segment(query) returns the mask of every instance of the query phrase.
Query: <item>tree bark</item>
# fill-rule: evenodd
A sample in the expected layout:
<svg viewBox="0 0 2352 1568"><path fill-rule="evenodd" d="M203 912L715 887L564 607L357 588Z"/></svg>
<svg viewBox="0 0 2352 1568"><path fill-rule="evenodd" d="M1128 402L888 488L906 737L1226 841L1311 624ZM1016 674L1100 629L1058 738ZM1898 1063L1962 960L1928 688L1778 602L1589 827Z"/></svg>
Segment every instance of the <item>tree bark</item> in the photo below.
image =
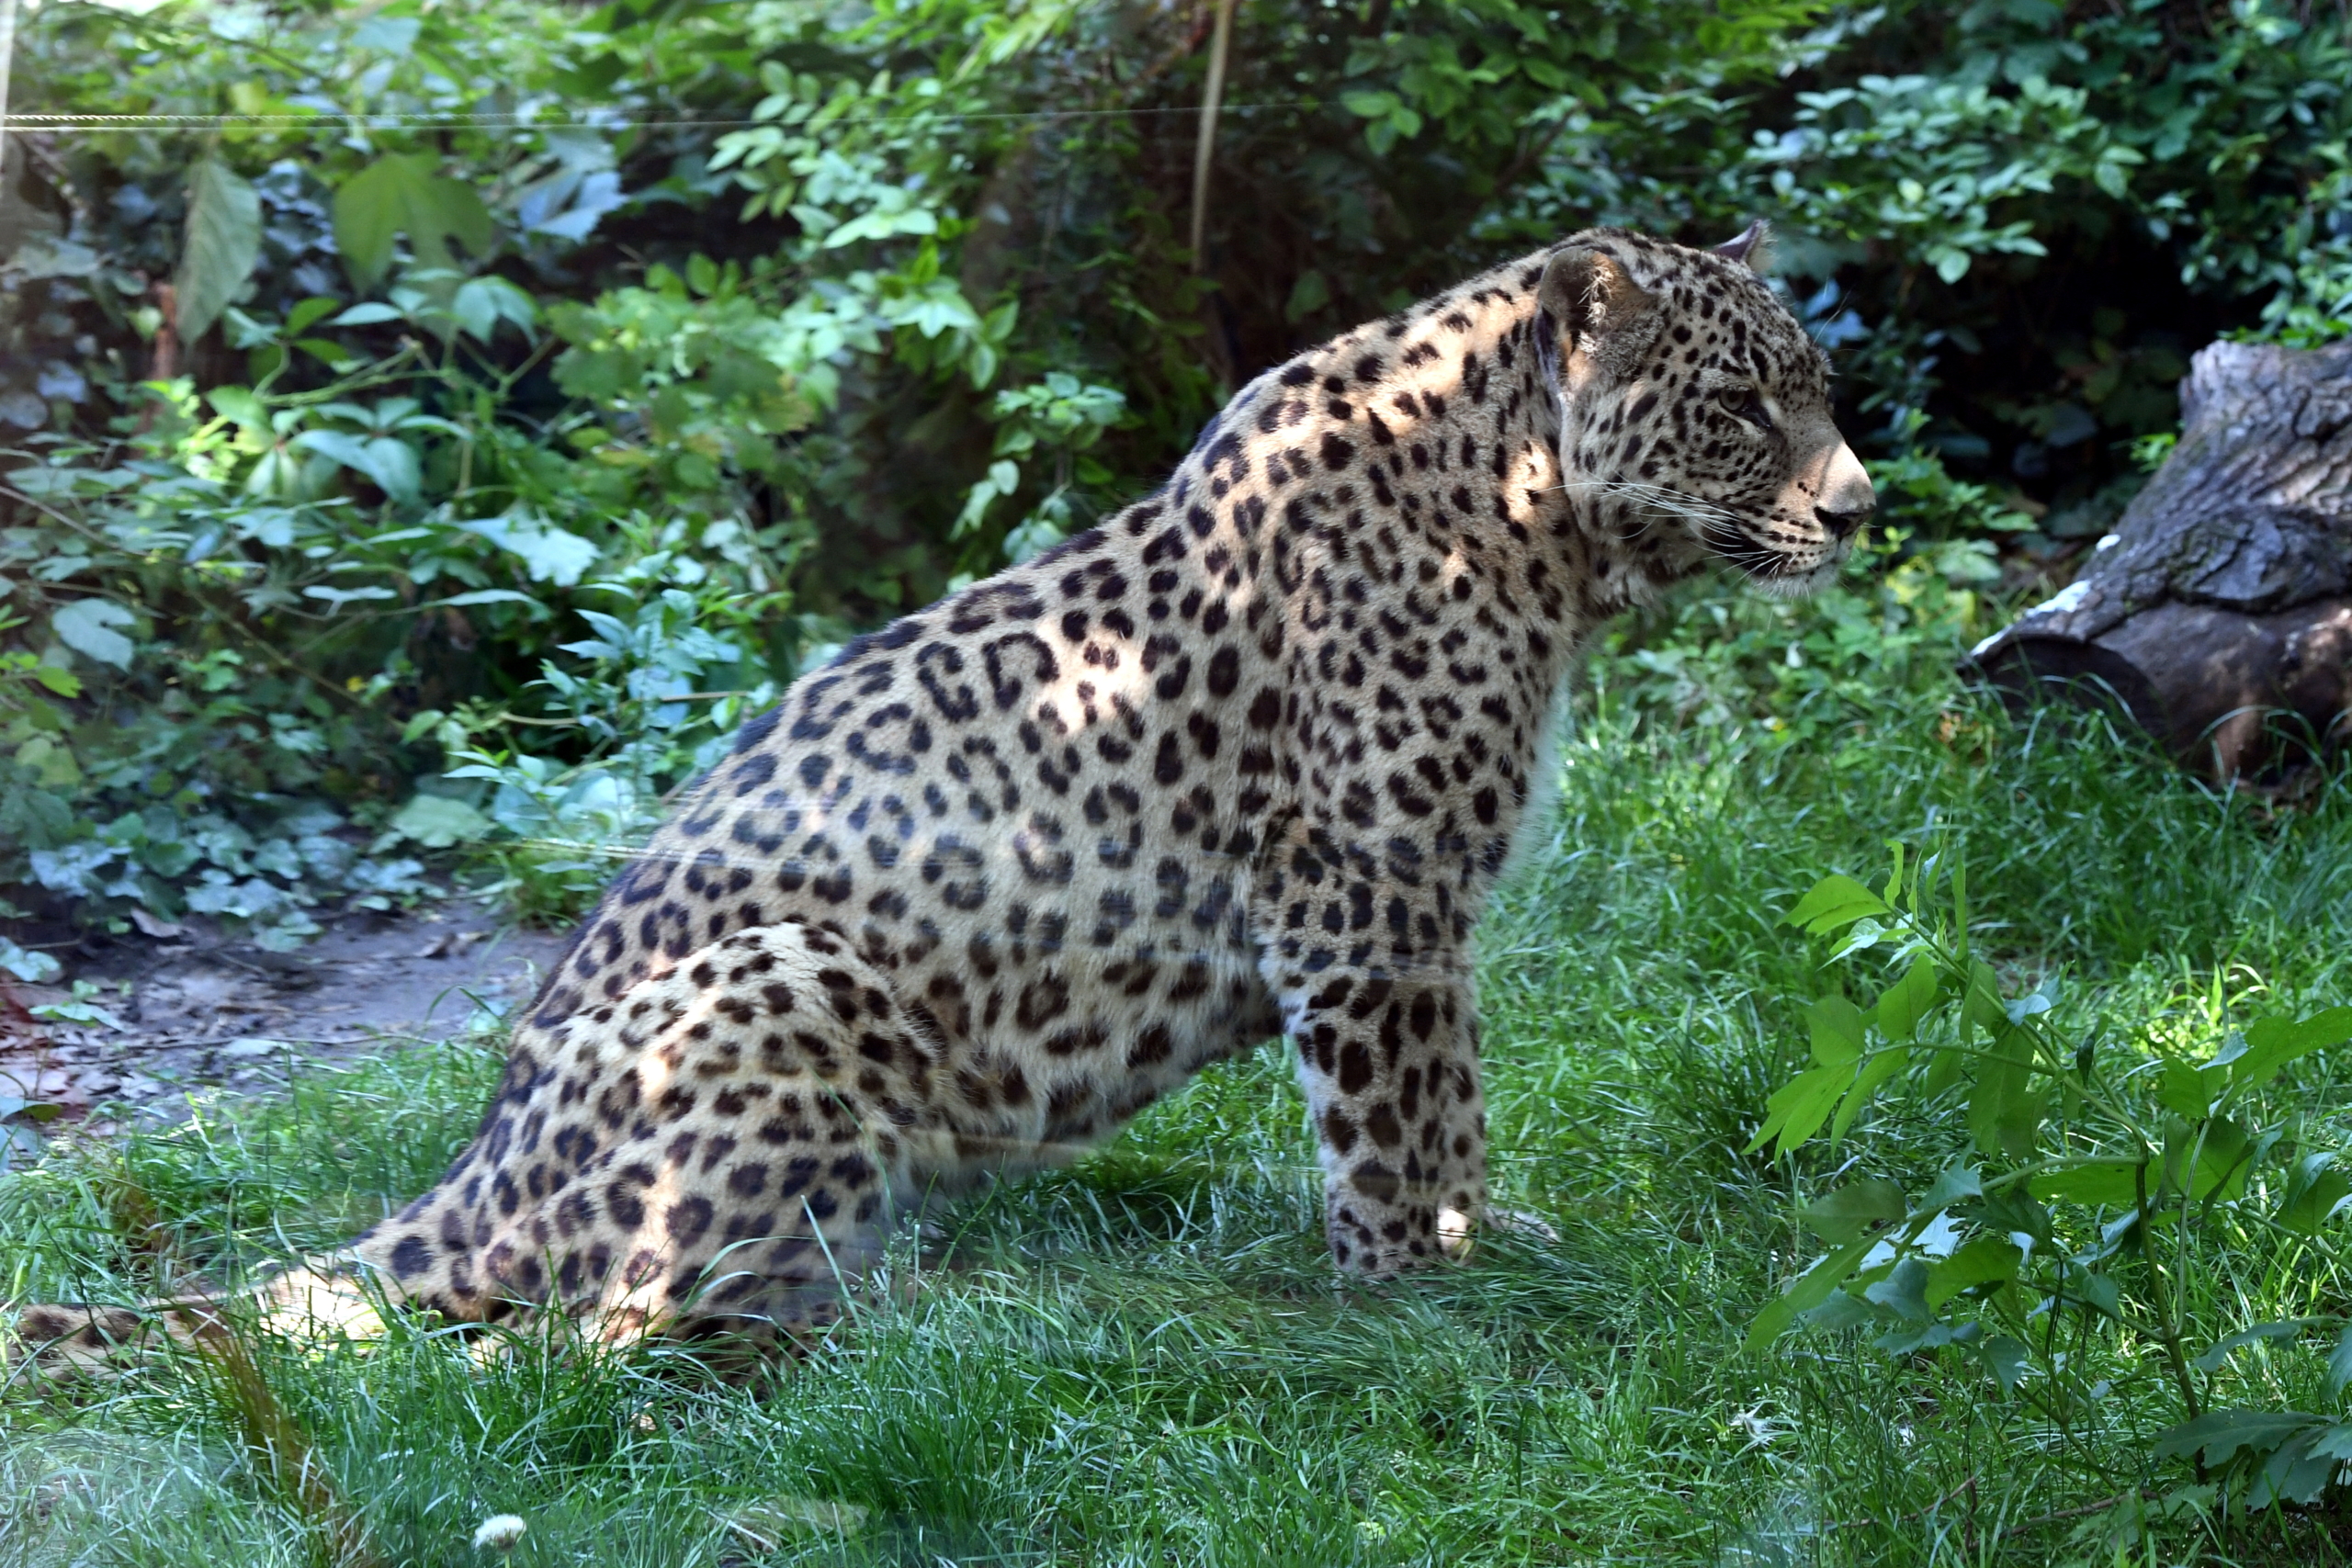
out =
<svg viewBox="0 0 2352 1568"><path fill-rule="evenodd" d="M1968 661L2017 700L2042 691L2120 705L2186 765L2218 780L2266 780L2319 758L2352 737L2352 343L2307 352L2260 344L2214 343L2197 355L2181 387L2183 433L2173 454L2098 546L2075 583L1973 649Z"/></svg>

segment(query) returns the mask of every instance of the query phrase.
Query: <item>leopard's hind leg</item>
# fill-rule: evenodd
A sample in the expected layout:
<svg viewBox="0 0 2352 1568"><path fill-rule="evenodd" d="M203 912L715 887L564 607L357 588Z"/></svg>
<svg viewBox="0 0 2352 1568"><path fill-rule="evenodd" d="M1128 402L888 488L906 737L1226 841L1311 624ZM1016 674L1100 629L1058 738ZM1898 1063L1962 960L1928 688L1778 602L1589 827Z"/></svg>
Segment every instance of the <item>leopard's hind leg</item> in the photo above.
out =
<svg viewBox="0 0 2352 1568"><path fill-rule="evenodd" d="M396 1292L460 1319L494 1320L528 1306L560 1309L601 1339L740 1334L754 1339L801 1338L835 1319L843 1290L875 1260L888 1219L942 1146L936 1052L909 1023L885 976L829 933L787 923L731 934L601 1006L548 1027L519 1031L505 1081L478 1138L432 1192L352 1247Z"/></svg>
<svg viewBox="0 0 2352 1568"><path fill-rule="evenodd" d="M518 1028L503 1081L477 1136L432 1190L336 1255L265 1281L236 1300L272 1331L300 1337L369 1335L378 1303L427 1307L458 1321L498 1322L536 1308L564 1312L594 1337L618 1343L648 1335L802 1339L835 1320L847 1286L876 1259L893 1207L947 1163L935 1049L910 1025L885 976L825 931L788 923L725 937L605 1005L549 1026ZM93 1366L162 1335L191 1344L221 1317L219 1302L199 1299L124 1306L36 1306L18 1313L14 1338L51 1370Z"/></svg>

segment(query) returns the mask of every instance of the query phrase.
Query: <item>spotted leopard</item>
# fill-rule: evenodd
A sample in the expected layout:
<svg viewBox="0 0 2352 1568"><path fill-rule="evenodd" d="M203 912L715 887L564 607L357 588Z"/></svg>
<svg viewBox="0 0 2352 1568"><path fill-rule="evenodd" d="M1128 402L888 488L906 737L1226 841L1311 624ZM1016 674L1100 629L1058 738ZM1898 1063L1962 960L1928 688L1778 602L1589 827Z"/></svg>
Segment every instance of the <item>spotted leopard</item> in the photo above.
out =
<svg viewBox="0 0 2352 1568"><path fill-rule="evenodd" d="M602 899L514 1033L505 1076L477 1136L437 1185L324 1267L281 1279L268 1299L289 1303L357 1269L391 1298L476 1322L554 1306L609 1337L727 1332L800 1337L830 1320L898 1214L984 1178L1062 1161L1212 1064L1283 1033L1295 1042L1326 1177L1329 1248L1340 1269L1379 1278L1458 1248L1487 1193L1472 936L1543 775L1549 715L1570 662L1612 615L1716 559L1768 592L1804 592L1833 575L1874 503L1869 479L1832 423L1825 357L1754 270L1758 229L1711 253L1606 228L1586 231L1325 344L1256 378L1214 418L1166 485L1062 546L854 641L752 721ZM19 1320L27 1337L125 1334L125 1314L34 1308Z"/></svg>

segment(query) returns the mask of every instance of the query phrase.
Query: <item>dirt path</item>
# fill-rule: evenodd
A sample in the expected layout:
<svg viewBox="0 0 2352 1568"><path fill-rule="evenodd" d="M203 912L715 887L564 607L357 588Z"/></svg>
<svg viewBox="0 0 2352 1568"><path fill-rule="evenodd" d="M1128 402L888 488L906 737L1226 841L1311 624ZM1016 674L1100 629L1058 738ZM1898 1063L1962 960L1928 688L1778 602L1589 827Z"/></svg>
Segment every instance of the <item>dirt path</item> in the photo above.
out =
<svg viewBox="0 0 2352 1568"><path fill-rule="evenodd" d="M349 916L298 952L279 954L187 931L159 939L135 933L85 953L64 953L68 980L95 982L101 993L92 999L124 1027L38 1022L14 1008L0 1015L0 1097L60 1107L41 1125L54 1127L87 1119L166 1121L185 1115L191 1092L220 1088L254 1093L282 1082L293 1061L345 1059L455 1034L480 1010L501 1013L528 998L567 939L561 934L500 927L471 905L453 904L407 916ZM8 987L24 1008L72 999L63 986Z"/></svg>

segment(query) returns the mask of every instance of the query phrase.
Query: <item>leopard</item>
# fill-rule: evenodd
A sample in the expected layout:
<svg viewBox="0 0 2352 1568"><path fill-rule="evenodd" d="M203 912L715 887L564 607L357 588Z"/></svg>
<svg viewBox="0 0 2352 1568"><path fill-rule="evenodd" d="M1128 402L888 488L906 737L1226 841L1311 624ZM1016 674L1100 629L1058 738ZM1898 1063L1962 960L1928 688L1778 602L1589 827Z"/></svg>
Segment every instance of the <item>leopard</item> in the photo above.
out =
<svg viewBox="0 0 2352 1568"><path fill-rule="evenodd" d="M1488 1204L1474 933L1541 802L1569 672L1613 618L1712 565L1770 594L1808 593L1837 575L1876 507L1871 480L1834 422L1828 357L1767 281L1762 224L1709 250L1618 228L1587 229L1302 353L1250 380L1208 423L1165 484L1049 550L849 642L746 724L606 890L514 1028L502 1077L475 1136L432 1189L336 1253L264 1285L269 1303L305 1309L362 1280L377 1300L470 1325L560 1316L609 1343L726 1337L764 1350L822 1337L905 1218L979 1185L1063 1164L1214 1065L1287 1038L1318 1151L1329 1258L1341 1276L1373 1282L1462 1257ZM19 1314L20 1341L115 1347L152 1318L132 1308L48 1307Z"/></svg>

